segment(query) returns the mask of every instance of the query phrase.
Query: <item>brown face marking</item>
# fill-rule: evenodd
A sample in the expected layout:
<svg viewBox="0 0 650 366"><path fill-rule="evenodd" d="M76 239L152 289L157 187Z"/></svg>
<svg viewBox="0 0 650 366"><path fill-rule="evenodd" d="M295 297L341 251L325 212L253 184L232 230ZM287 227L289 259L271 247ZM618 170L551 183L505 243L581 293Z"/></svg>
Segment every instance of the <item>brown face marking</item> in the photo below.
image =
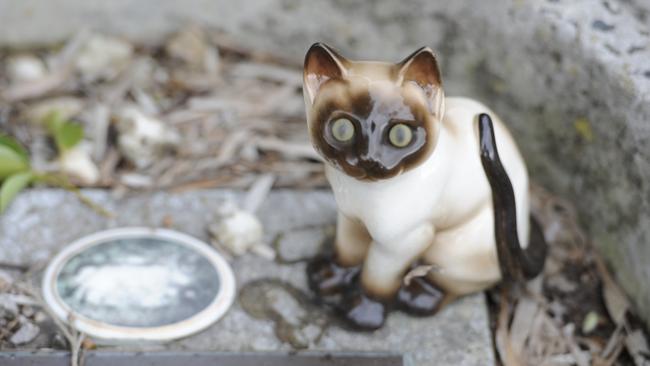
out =
<svg viewBox="0 0 650 366"><path fill-rule="evenodd" d="M432 52L428 47L420 49L398 64L350 61L344 58L325 45L315 44L308 52L305 60L304 83L308 117L312 141L315 147L327 161L350 176L362 180L372 181L394 177L419 165L431 155L437 140L438 124L442 117L442 107L443 95L438 67ZM354 133L350 139L336 139L332 131L332 124L342 117L352 122ZM410 142L399 147L391 142L389 136L391 128L398 124L403 124L408 127L406 135L412 135ZM399 136L405 136L404 130L400 130Z"/></svg>
<svg viewBox="0 0 650 366"><path fill-rule="evenodd" d="M317 149L328 161L354 178L373 181L393 177L418 165L429 156L435 144L435 131L433 127L433 118L429 115L427 106L419 99L411 97L399 87L386 91L369 88L350 88L349 82L339 81L332 81L332 85L323 85L323 97L332 94L337 97L317 99L313 109L311 136ZM332 123L340 118L347 118L353 123L355 132L351 141L339 142L332 134ZM389 130L398 123L406 124L411 130L413 138L405 147L395 147L389 140Z"/></svg>

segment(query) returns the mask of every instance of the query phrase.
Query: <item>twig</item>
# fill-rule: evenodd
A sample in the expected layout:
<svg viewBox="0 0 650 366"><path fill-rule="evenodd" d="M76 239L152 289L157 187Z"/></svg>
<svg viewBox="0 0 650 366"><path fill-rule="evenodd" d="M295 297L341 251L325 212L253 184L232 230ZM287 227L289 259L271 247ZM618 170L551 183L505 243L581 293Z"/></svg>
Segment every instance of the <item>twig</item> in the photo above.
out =
<svg viewBox="0 0 650 366"><path fill-rule="evenodd" d="M281 153L288 158L305 158L320 161L323 159L316 152L310 143L296 143L287 141L272 137L268 137L266 138L259 138L252 142L262 150L271 151L275 151Z"/></svg>
<svg viewBox="0 0 650 366"><path fill-rule="evenodd" d="M37 174L37 179L52 185L57 186L66 190L74 194L81 202L89 207L99 214L107 218L113 218L114 214L95 202L91 199L82 193L80 189L74 185L69 182L66 177L58 175L50 174Z"/></svg>
<svg viewBox="0 0 650 366"><path fill-rule="evenodd" d="M181 184L170 188L170 192L175 193L179 193L196 190L214 188L224 184L231 178L223 176L211 179L204 179Z"/></svg>
<svg viewBox="0 0 650 366"><path fill-rule="evenodd" d="M261 205L268 195L272 187L276 177L272 174L264 174L254 182L249 189L244 199L242 206L243 209L253 214Z"/></svg>
<svg viewBox="0 0 650 366"><path fill-rule="evenodd" d="M82 366L81 358L82 354L82 344L86 337L84 333L79 332L75 329L61 321L48 307L38 291L33 288L29 283L15 283L14 286L21 291L31 296L50 317L56 326L62 333L70 345L71 359L71 366ZM71 313L68 323L72 324L74 319Z"/></svg>
<svg viewBox="0 0 650 366"><path fill-rule="evenodd" d="M273 63L286 66L300 67L303 66L294 59L290 59L269 52L261 51L243 46L230 36L222 32L214 32L209 35L210 40L221 50L241 56L246 57L259 62Z"/></svg>
<svg viewBox="0 0 650 366"><path fill-rule="evenodd" d="M497 349L501 360L504 366L517 366L521 365L520 358L515 352L512 344L510 340L508 328L510 311L509 306L509 299L510 297L508 291L511 291L507 287L503 287L501 292L497 325L495 340Z"/></svg>
<svg viewBox="0 0 650 366"><path fill-rule="evenodd" d="M13 270L23 272L25 272L29 270L29 266L28 265L12 263L4 262L0 262L0 268L9 270Z"/></svg>
<svg viewBox="0 0 650 366"><path fill-rule="evenodd" d="M85 339L85 334L81 333L79 333L74 344L71 349L71 366L80 366L81 362L82 350L82 344Z"/></svg>

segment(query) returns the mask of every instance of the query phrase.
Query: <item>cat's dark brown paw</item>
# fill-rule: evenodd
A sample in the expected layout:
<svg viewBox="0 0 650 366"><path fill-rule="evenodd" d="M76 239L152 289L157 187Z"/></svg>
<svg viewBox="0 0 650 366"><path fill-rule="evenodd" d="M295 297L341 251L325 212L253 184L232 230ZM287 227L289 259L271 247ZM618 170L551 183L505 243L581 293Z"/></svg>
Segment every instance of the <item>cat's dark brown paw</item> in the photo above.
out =
<svg viewBox="0 0 650 366"><path fill-rule="evenodd" d="M357 330L369 331L375 330L383 326L388 312L388 307L386 303L369 297L359 286L344 295L342 302L336 308L349 326Z"/></svg>
<svg viewBox="0 0 650 366"><path fill-rule="evenodd" d="M396 299L396 305L401 310L412 315L422 316L426 316L434 314L438 311L445 297L444 292L440 290L432 284L425 278L421 277L417 277L412 279L408 285L403 285L398 292Z"/></svg>
<svg viewBox="0 0 650 366"><path fill-rule="evenodd" d="M319 256L309 262L307 266L307 274L309 287L315 292L318 297L325 297L338 295L353 283L360 272L360 266L348 267L339 266L333 256Z"/></svg>

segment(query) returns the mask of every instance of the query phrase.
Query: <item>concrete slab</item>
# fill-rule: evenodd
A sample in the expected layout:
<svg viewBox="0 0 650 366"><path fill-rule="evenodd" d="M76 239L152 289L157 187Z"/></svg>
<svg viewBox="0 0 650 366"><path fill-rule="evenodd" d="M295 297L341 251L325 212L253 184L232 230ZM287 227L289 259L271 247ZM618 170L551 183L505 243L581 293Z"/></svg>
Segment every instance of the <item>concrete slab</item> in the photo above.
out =
<svg viewBox="0 0 650 366"><path fill-rule="evenodd" d="M169 344L110 346L109 350L130 351L150 350L155 351L327 351L396 352L405 354L406 365L486 365L495 363L484 296L479 294L462 299L432 318L413 318L401 313L392 313L384 328L372 333L358 333L345 330L324 310L312 304L306 286L304 258L316 252L321 240L333 227L335 219L335 204L329 192L274 191L258 212L266 228L265 240L276 245L282 259L273 262L250 254L230 261L237 278L238 300L222 320L201 333ZM89 191L84 193L117 215L111 220L99 216L82 204L71 194L56 190L32 190L21 195L0 219L0 259L11 262L30 263L48 259L73 239L103 229L127 226L161 226L165 221L172 228L208 241L207 226L213 216L213 210L225 199L240 199L241 193L216 190L175 194L159 192L135 194L117 198L104 191Z"/></svg>

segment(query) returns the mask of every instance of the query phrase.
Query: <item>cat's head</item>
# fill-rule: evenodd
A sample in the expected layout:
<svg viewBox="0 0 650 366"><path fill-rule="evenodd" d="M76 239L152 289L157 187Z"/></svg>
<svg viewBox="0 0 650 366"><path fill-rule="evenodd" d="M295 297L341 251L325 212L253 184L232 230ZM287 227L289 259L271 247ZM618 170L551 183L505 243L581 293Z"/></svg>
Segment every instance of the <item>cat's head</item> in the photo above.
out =
<svg viewBox="0 0 650 366"><path fill-rule="evenodd" d="M421 48L397 64L348 60L324 44L316 43L308 51L305 59L303 85L309 130L312 142L317 151L332 165L358 180L378 180L393 177L417 166L429 157L435 148L444 110L444 97L439 69L432 50L427 47Z"/></svg>

